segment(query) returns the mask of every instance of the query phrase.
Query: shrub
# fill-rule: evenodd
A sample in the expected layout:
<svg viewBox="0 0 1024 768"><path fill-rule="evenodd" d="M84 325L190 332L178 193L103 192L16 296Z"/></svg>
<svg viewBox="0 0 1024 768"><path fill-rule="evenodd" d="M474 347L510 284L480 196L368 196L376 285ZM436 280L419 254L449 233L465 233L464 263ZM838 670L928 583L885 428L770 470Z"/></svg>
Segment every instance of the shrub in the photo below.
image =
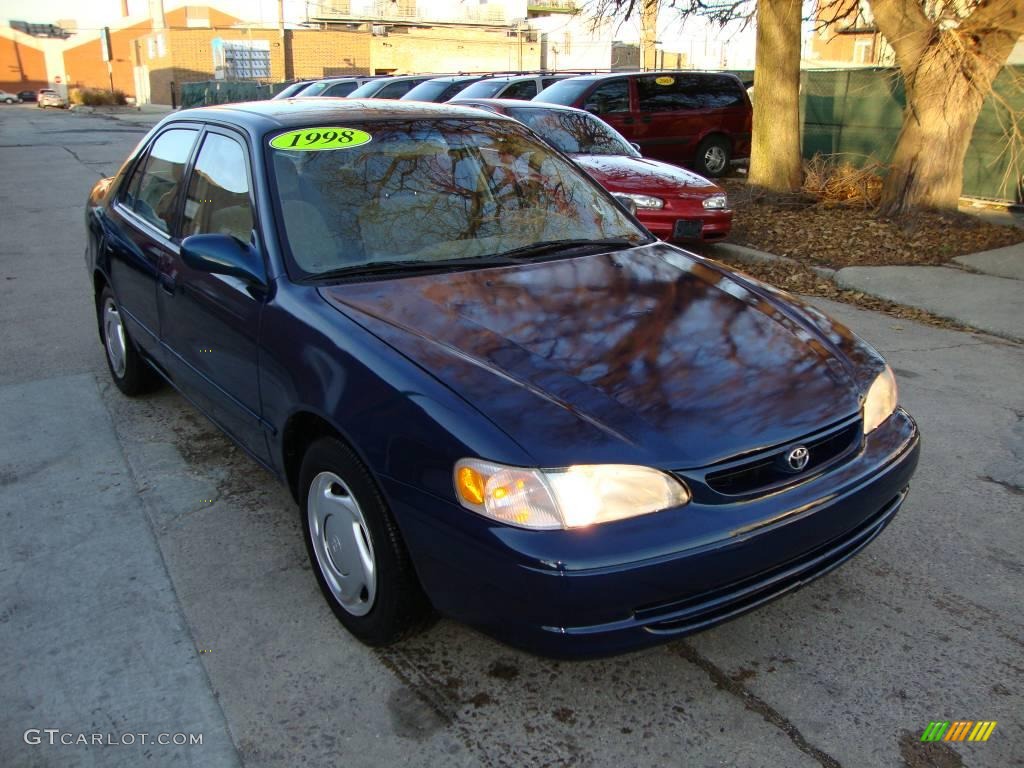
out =
<svg viewBox="0 0 1024 768"><path fill-rule="evenodd" d="M127 100L123 91L117 90L112 91L98 89L82 88L75 88L70 91L69 97L72 104L91 106L100 106L123 105L127 104Z"/></svg>

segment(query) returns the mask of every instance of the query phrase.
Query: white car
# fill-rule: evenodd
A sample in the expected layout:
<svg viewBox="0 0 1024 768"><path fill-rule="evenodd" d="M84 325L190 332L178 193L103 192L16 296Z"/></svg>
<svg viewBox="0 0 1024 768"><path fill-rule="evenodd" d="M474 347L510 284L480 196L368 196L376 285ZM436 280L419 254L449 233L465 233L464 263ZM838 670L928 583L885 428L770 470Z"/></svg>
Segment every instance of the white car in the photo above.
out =
<svg viewBox="0 0 1024 768"><path fill-rule="evenodd" d="M8 104L21 103L21 98L17 94L11 93L1 90L0 91L0 102Z"/></svg>

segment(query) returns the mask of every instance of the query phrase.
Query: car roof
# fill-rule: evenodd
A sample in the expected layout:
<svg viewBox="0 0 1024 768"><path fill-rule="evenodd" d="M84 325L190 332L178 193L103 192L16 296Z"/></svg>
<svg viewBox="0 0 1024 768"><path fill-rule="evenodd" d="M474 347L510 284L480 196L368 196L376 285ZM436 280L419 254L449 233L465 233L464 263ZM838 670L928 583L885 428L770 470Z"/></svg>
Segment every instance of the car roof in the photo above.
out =
<svg viewBox="0 0 1024 768"><path fill-rule="evenodd" d="M477 98L469 96L462 98L457 96L446 103L453 106L469 106L476 104L491 106L501 109L527 109L592 114L588 112L572 107L544 102L499 98Z"/></svg>
<svg viewBox="0 0 1024 768"><path fill-rule="evenodd" d="M430 78L428 82L448 82L452 83L456 82L460 82L464 80L480 80L486 78L490 79L488 75L482 74L477 74L475 75L454 75L435 77Z"/></svg>
<svg viewBox="0 0 1024 768"><path fill-rule="evenodd" d="M681 70L621 71L580 75L576 75L573 79L592 81L641 75L646 76L718 75L723 75L739 79L736 75L730 72L719 71L693 70Z"/></svg>
<svg viewBox="0 0 1024 768"><path fill-rule="evenodd" d="M255 135L260 135L270 130L292 127L300 127L316 123L327 124L349 120L367 121L374 120L405 119L481 118L481 112L470 108L412 101L326 99L315 97L304 97L300 95L294 98L246 102L188 109L173 113L164 120L169 123L193 120L224 123L242 128Z"/></svg>

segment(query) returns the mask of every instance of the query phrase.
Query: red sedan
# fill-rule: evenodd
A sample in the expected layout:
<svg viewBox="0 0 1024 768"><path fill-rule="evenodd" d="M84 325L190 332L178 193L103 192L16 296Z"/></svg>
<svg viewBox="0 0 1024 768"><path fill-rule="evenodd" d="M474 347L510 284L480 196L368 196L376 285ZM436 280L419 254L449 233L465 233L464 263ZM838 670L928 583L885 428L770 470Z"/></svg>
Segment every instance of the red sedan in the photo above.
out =
<svg viewBox="0 0 1024 768"><path fill-rule="evenodd" d="M453 99L450 103L476 107L509 116L527 125L551 145L570 156L606 189L635 203L637 217L656 237L673 242L722 239L729 234L733 216L724 190L713 182L690 171L664 162L643 158L638 150L616 131L598 118L583 110L555 105L504 99Z"/></svg>

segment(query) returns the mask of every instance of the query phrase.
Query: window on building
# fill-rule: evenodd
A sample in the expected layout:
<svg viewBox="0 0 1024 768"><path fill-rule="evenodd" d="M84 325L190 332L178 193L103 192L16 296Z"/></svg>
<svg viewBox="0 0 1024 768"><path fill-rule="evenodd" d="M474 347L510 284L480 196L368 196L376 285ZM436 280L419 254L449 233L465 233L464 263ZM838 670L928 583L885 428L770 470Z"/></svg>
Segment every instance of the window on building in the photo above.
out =
<svg viewBox="0 0 1024 768"><path fill-rule="evenodd" d="M192 129L171 129L161 134L154 143L144 165L139 165L134 173L139 177L138 182L133 178L128 187L128 196L125 201L134 212L161 231L170 234L179 191L183 178L184 169L197 136L197 131Z"/></svg>
<svg viewBox="0 0 1024 768"><path fill-rule="evenodd" d="M232 236L246 244L250 242L254 221L250 199L245 150L238 141L219 134L209 133L203 140L190 181L183 214L182 237L197 234L223 234Z"/></svg>
<svg viewBox="0 0 1024 768"><path fill-rule="evenodd" d="M270 79L270 42L266 40L225 40L216 37L212 44L215 76L219 79Z"/></svg>

